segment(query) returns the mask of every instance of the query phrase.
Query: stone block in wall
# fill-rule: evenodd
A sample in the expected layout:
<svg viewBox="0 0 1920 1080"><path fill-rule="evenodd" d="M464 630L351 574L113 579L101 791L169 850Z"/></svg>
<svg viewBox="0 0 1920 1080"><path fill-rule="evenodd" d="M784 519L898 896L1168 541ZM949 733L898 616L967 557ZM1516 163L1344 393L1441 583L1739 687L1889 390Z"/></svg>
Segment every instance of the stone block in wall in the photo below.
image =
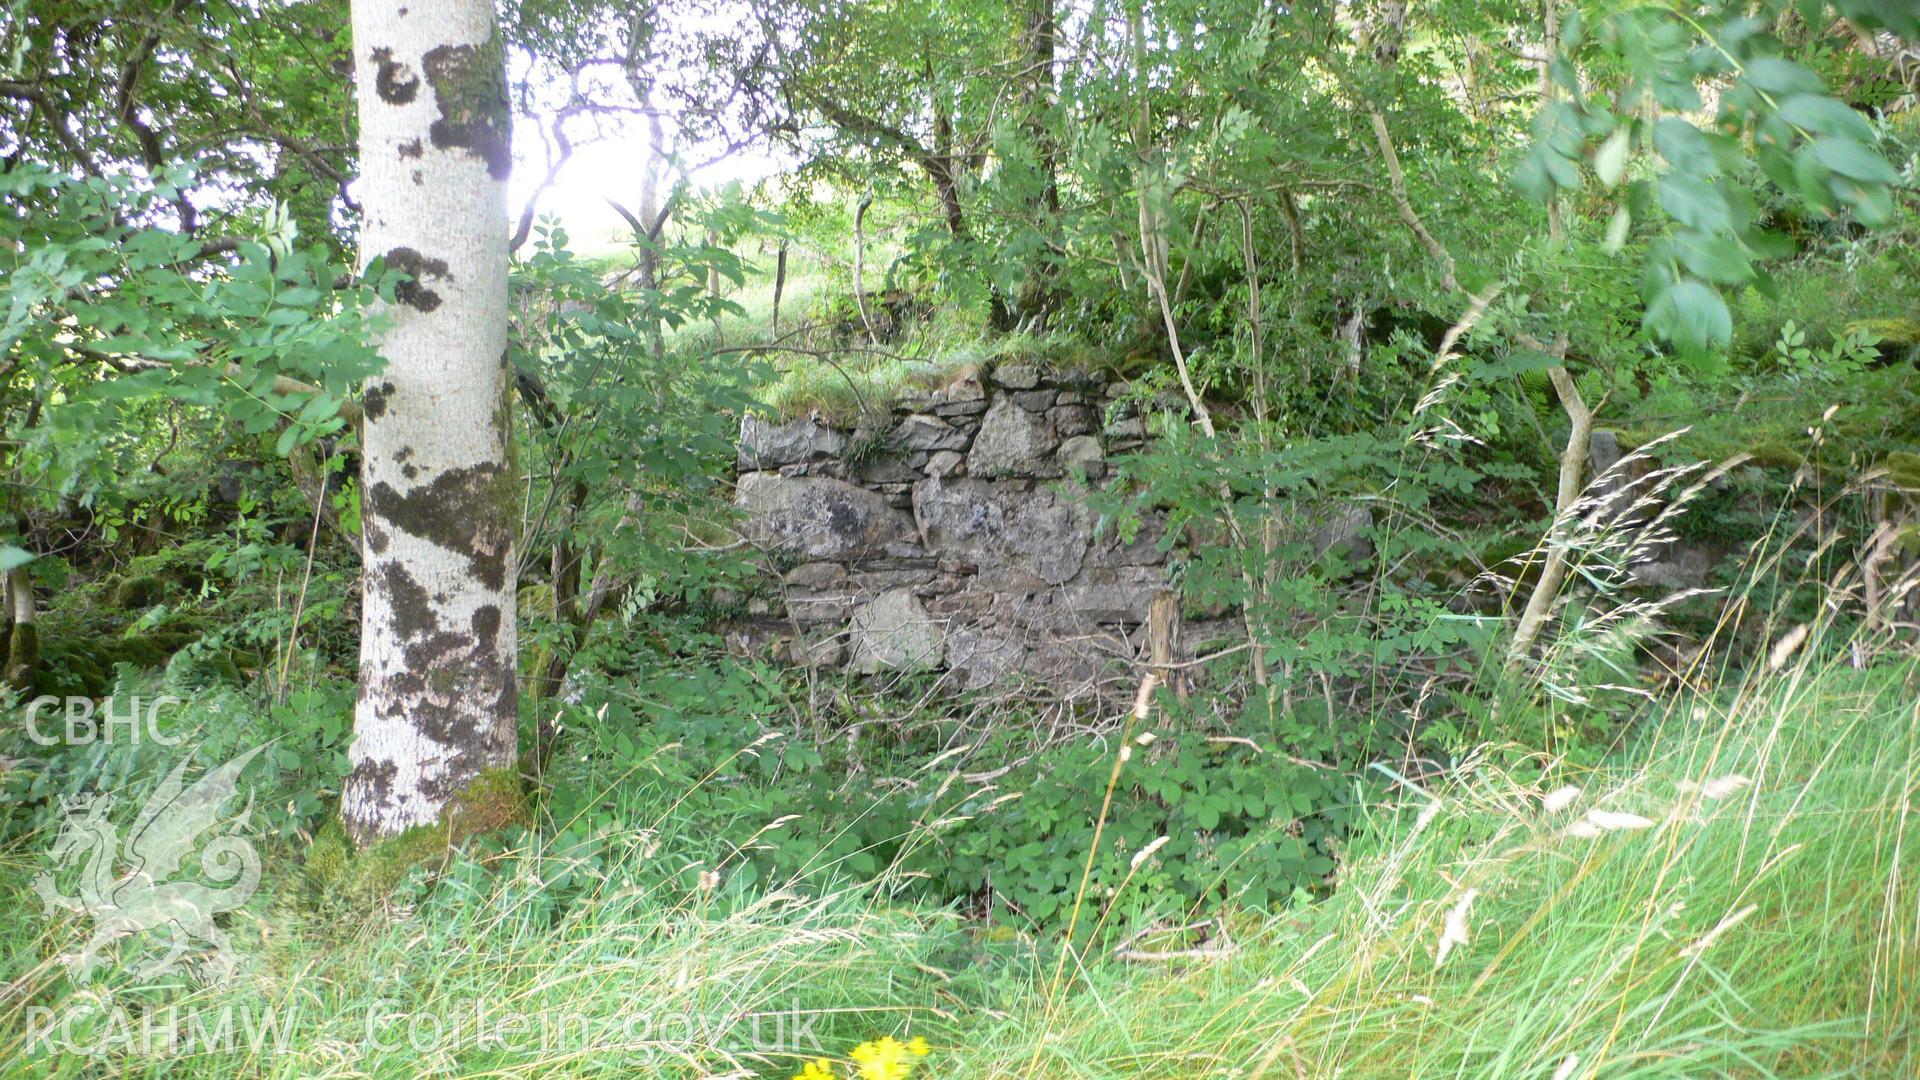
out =
<svg viewBox="0 0 1920 1080"><path fill-rule="evenodd" d="M976 416L988 411L988 402L983 399L969 401L939 404L933 406L934 413L941 417L950 419L964 417Z"/></svg>
<svg viewBox="0 0 1920 1080"><path fill-rule="evenodd" d="M1043 413L1053 406L1057 392L1051 389L1037 389L1035 390L1017 391L1008 395L1014 403L1030 412Z"/></svg>
<svg viewBox="0 0 1920 1080"><path fill-rule="evenodd" d="M910 589L900 588L882 594L858 609L853 615L849 629L849 666L858 673L939 669L945 662L945 637L941 628Z"/></svg>
<svg viewBox="0 0 1920 1080"><path fill-rule="evenodd" d="M889 436L889 442L896 447L910 451L954 451L966 449L968 441L966 434L941 417L925 413L915 413L907 416L896 425Z"/></svg>
<svg viewBox="0 0 1920 1080"><path fill-rule="evenodd" d="M810 562L793 568L784 575L783 581L791 589L819 590L843 586L848 580L848 572L844 566L831 562Z"/></svg>
<svg viewBox="0 0 1920 1080"><path fill-rule="evenodd" d="M968 456L968 474L975 477L1014 476L1057 476L1060 468L1050 457L1058 444L1058 439L1048 421L1020 407L1008 398L998 397L982 422Z"/></svg>
<svg viewBox="0 0 1920 1080"><path fill-rule="evenodd" d="M741 476L736 487L735 505L746 517L744 533L752 541L780 547L813 560L836 560L885 555L919 554L914 520L909 514L890 505L884 495L835 479L823 477L790 477L758 471Z"/></svg>
<svg viewBox="0 0 1920 1080"><path fill-rule="evenodd" d="M966 369L929 394L928 399L935 406L983 401L987 398L986 386L975 370Z"/></svg>
<svg viewBox="0 0 1920 1080"><path fill-rule="evenodd" d="M736 466L742 471L765 470L800 464L837 456L846 448L847 440L843 434L811 418L776 425L763 416L749 412L742 419Z"/></svg>
<svg viewBox="0 0 1920 1080"><path fill-rule="evenodd" d="M827 458L809 462L783 465L776 470L779 475L789 477L826 477L842 480L848 479L850 475L849 467L844 460L836 458Z"/></svg>
<svg viewBox="0 0 1920 1080"><path fill-rule="evenodd" d="M1076 621L1104 624L1138 625L1146 622L1153 596L1168 585L1165 576L1159 567L1145 566L1090 568L1058 590L1052 599L1055 629L1064 629Z"/></svg>
<svg viewBox="0 0 1920 1080"><path fill-rule="evenodd" d="M1150 510L1141 514L1139 524L1131 540L1123 541L1115 529L1109 529L1091 545L1086 561L1088 566L1111 567L1158 565L1166 558L1160 547L1165 539L1167 518L1164 512Z"/></svg>
<svg viewBox="0 0 1920 1080"><path fill-rule="evenodd" d="M1329 503L1309 504L1293 503L1285 504L1275 512L1275 521L1282 538L1305 541L1316 560L1330 553L1336 553L1355 571L1372 559L1375 550L1370 534L1374 524L1373 510L1367 504L1355 501L1340 501Z"/></svg>
<svg viewBox="0 0 1920 1080"><path fill-rule="evenodd" d="M975 626L989 623L995 597L991 592L968 585L955 590L926 597L923 602L932 617L947 624Z"/></svg>
<svg viewBox="0 0 1920 1080"><path fill-rule="evenodd" d="M1090 641L1075 642L1050 642L1031 645L1022 660L1021 671L1031 678L1060 692L1072 692L1097 686L1106 663Z"/></svg>
<svg viewBox="0 0 1920 1080"><path fill-rule="evenodd" d="M819 589L790 589L787 594L787 611L793 622L802 626L843 625L852 614L859 602L859 596L848 587Z"/></svg>
<svg viewBox="0 0 1920 1080"><path fill-rule="evenodd" d="M1064 475L1097 479L1105 474L1106 469L1104 452L1098 439L1089 435L1076 435L1064 440L1055 455L1056 464Z"/></svg>
<svg viewBox="0 0 1920 1080"><path fill-rule="evenodd" d="M1094 411L1089 407L1082 405L1057 405L1049 410L1047 415L1057 434L1064 438L1092 434L1100 429Z"/></svg>
<svg viewBox="0 0 1920 1080"><path fill-rule="evenodd" d="M852 479L860 485L883 485L914 482L920 475L902 458L890 454L866 459L854 464L851 469Z"/></svg>
<svg viewBox="0 0 1920 1080"><path fill-rule="evenodd" d="M1020 390L1032 389L1040 383L1040 372L1036 366L1028 364L1005 364L996 368L993 374L993 381L1003 387Z"/></svg>
<svg viewBox="0 0 1920 1080"><path fill-rule="evenodd" d="M844 662L847 654L845 635L835 633L797 639L792 646L792 654L795 660L803 666L814 668L836 668Z"/></svg>
<svg viewBox="0 0 1920 1080"><path fill-rule="evenodd" d="M1084 506L1064 499L1044 486L1022 481L992 481L971 478L959 480L926 480L915 485L913 513L924 542L935 555L959 555L982 565L1006 565L1032 574L1050 584L1064 583L1078 573L1090 544L1091 516Z"/></svg>
<svg viewBox="0 0 1920 1080"><path fill-rule="evenodd" d="M849 585L863 597L871 597L898 589L905 589L918 593L935 585L942 576L937 566L930 561L909 565L867 570L857 570L849 574Z"/></svg>
<svg viewBox="0 0 1920 1080"><path fill-rule="evenodd" d="M965 457L962 453L952 450L940 450L930 454L923 471L928 477L941 478L957 476L964 473Z"/></svg>
<svg viewBox="0 0 1920 1080"><path fill-rule="evenodd" d="M989 627L966 627L949 631L946 640L948 669L953 672L961 689L977 689L1007 680L1021 671L1026 657L1027 649L1020 635L1011 631Z"/></svg>

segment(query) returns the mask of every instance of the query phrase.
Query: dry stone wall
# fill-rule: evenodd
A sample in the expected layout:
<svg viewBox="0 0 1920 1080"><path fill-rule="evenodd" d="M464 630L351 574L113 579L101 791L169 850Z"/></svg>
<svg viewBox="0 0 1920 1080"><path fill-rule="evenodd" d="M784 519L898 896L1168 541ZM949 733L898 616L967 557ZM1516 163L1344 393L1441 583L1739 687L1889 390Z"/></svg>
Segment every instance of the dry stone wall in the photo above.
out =
<svg viewBox="0 0 1920 1080"><path fill-rule="evenodd" d="M747 537L769 552L780 570L784 603L767 612L758 630L784 638L790 655L807 663L868 673L935 670L957 690L1027 682L1065 694L1118 691L1137 672L1150 605L1167 586L1159 523L1151 520L1129 544L1100 535L1080 493L1105 474L1107 457L1140 446L1145 427L1116 402L1122 389L1091 376L1050 374L1026 365L1002 365L990 374L964 373L940 388L899 402L887 416L849 429L813 417L780 424L751 415L741 425L736 496Z"/></svg>

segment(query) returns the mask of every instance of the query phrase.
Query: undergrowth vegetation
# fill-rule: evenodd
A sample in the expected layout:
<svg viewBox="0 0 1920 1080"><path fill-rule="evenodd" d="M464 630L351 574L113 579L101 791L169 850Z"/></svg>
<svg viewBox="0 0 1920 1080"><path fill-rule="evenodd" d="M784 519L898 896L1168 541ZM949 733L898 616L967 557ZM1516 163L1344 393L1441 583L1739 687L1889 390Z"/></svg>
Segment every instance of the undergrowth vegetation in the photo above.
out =
<svg viewBox="0 0 1920 1080"><path fill-rule="evenodd" d="M17 0L0 25L0 929L0 1078L790 1077L798 1080L1026 1077L1918 1077L1920 1037L1920 15L1891 0L1132 2L594 0L138 5ZM853 637L884 592L952 634L1017 605L1020 663L958 690L953 668L821 660L820 635ZM937 544L928 498L958 491L983 548L1031 501L1073 519L1037 542L1126 555L1055 578ZM606 200L627 230L612 244L540 212L588 128L643 150ZM855 517L847 560L750 519L752 486L836 492L818 517ZM1074 687L1050 682L1037 637L1088 629L1106 666ZM509 193L537 184L501 250L455 220ZM429 126L365 171L355 139L382 110ZM431 194L418 225L466 237L440 256L394 240L395 206ZM368 13L445 37L426 52L367 40ZM793 595L831 577L844 612L804 625ZM1017 469L981 451L993 413L1018 430ZM479 168L467 143L512 134ZM761 455L750 432L802 448Z"/></svg>
<svg viewBox="0 0 1920 1080"><path fill-rule="evenodd" d="M793 1072L883 1035L928 1040L927 1075L1193 1075L1216 1072L1547 1075L1607 1061L1641 1074L1907 1075L1915 1067L1920 933L1910 917L1920 890L1912 779L1920 765L1920 720L1910 668L1854 669L1846 634L1825 623L1781 628L1773 662L1724 687L1678 691L1646 703L1632 749L1592 766L1492 743L1427 776L1392 776L1342 842L1332 890L1261 913L1256 902L1179 913L1155 902L1156 879L1197 861L1148 833L1225 836L1187 821L1133 829L1128 808L1094 809L1113 851L1068 903L1094 932L1072 939L910 901L926 884L905 846L869 865L831 854L770 860L759 878L740 869L797 820L771 806L704 801L703 791L738 783L718 770L726 759L778 760L770 741L716 739L698 764L669 767L655 749L602 805L625 829L558 821L470 847L392 892L386 920L344 918L286 888L260 918L233 927L256 962L226 988L160 987L130 999L66 986L58 960L77 927L35 928L22 860L4 866L12 985L6 1053L43 1076L132 1075L392 1076L461 1073ZM252 1050L193 1049L177 1062L148 1056L124 1009L137 1005L164 1017L222 1013L262 1027ZM1183 782L1178 759L1135 755L1123 761L1121 784L1165 793ZM80 1012L63 1034L82 1050L24 1057L37 1019ZM1069 830L1055 858L1080 863L1087 837ZM865 808L886 815L923 801L906 792ZM268 774L275 791L313 782L295 770ZM1149 922L1132 914L1144 906L1174 917ZM1125 742L1098 754L1103 775Z"/></svg>

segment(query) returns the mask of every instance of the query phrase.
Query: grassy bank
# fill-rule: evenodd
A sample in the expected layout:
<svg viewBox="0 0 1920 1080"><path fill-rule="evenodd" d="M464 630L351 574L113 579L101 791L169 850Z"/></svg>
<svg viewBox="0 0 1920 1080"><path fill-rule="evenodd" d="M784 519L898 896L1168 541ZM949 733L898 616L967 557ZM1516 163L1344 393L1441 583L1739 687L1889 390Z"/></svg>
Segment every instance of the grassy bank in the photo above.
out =
<svg viewBox="0 0 1920 1080"><path fill-rule="evenodd" d="M789 1075L817 1055L856 1076L845 1056L857 1043L887 1035L931 1041L920 1076L1908 1076L1920 1061L1914 1038L1920 991L1920 832L1911 807L1920 770L1920 718L1909 662L1855 672L1816 633L1781 668L1711 695L1675 697L1653 706L1640 745L1602 768L1581 773L1488 750L1444 776L1404 786L1399 811L1378 813L1350 853L1332 898L1275 918L1226 917L1200 932L1129 942L1125 956L1060 953L1056 939L980 931L950 914L891 903L888 880L858 887L815 878L744 898L695 887L674 893L593 886L603 869L534 849L479 851L432 884L403 888L394 920L300 905L293 890L233 927L255 964L226 989L165 988L122 994L69 988L53 957L77 944L54 933L15 948L40 957L11 984L0 1043L7 1076L468 1076ZM627 858L672 860L682 839L667 801L654 827L633 829ZM35 907L24 862L7 868L9 907ZM213 1045L192 1036L226 1014L243 1038ZM161 1054L139 1026L148 1014L178 1029Z"/></svg>

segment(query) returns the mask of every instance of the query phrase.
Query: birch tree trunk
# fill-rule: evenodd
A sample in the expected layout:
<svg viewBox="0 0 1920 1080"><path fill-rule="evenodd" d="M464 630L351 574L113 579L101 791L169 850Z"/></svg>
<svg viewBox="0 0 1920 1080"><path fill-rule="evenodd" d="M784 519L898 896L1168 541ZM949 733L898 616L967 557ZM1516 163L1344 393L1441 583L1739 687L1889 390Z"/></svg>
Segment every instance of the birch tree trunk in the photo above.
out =
<svg viewBox="0 0 1920 1080"><path fill-rule="evenodd" d="M31 577L27 568L23 566L9 569L4 577L7 610L11 620L5 657L4 678L6 684L22 692L31 691L37 675L39 654L36 619L36 607Z"/></svg>
<svg viewBox="0 0 1920 1080"><path fill-rule="evenodd" d="M363 441L364 567L359 695L341 814L350 835L361 844L441 819L473 780L516 763L516 505L506 362L508 246L505 186L511 164L503 43L492 0L352 0L360 134L363 266L377 258L412 278L398 287L379 346L387 366L365 386Z"/></svg>

